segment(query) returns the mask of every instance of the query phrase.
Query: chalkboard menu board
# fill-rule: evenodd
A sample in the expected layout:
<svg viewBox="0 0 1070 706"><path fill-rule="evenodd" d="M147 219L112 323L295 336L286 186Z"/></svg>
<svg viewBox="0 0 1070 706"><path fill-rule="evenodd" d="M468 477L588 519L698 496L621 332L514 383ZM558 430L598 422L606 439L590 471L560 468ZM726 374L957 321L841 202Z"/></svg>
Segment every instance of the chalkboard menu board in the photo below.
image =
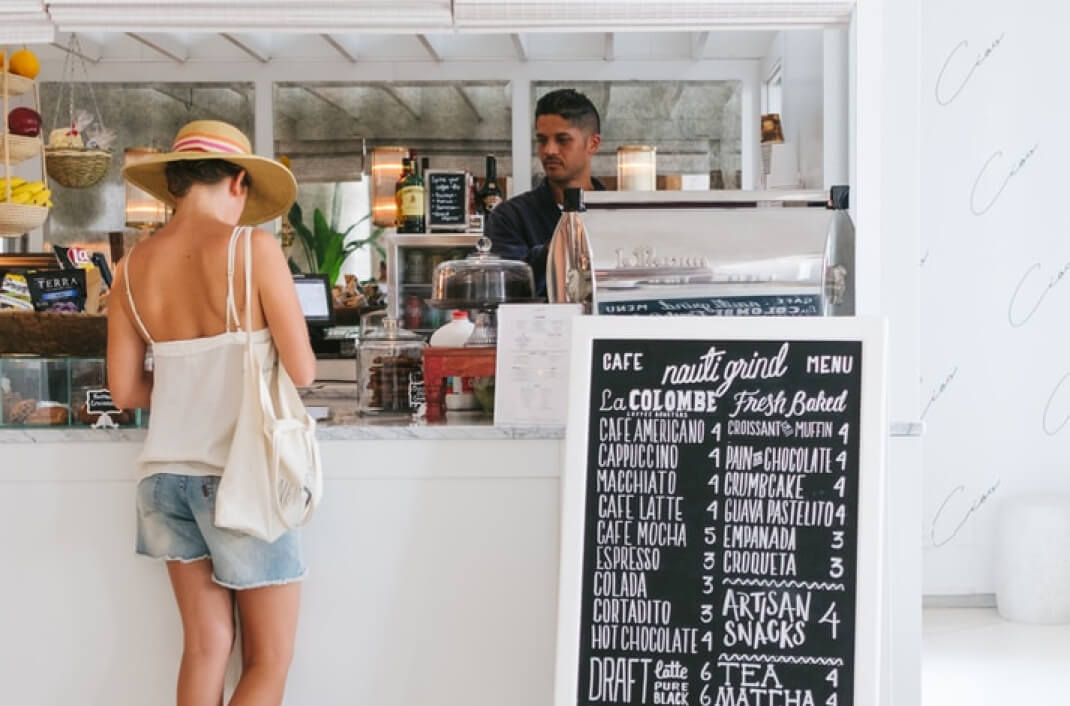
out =
<svg viewBox="0 0 1070 706"><path fill-rule="evenodd" d="M586 442L570 469L582 464L582 499L574 510L582 553L574 583L578 593L571 656L575 682L569 704L682 704L704 706L871 706L856 694L860 509L863 341L783 338L593 338L586 359Z"/></svg>
<svg viewBox="0 0 1070 706"><path fill-rule="evenodd" d="M468 229L468 190L467 173L463 171L444 171L428 170L425 174L425 186L427 197L428 229L434 231L452 230L461 231Z"/></svg>

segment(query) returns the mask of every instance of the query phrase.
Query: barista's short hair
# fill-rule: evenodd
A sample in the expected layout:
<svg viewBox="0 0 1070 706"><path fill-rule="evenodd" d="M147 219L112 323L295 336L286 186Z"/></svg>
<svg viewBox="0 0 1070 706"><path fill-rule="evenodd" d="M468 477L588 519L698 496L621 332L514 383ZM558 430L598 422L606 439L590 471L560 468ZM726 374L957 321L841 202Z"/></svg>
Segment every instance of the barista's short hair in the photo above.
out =
<svg viewBox="0 0 1070 706"><path fill-rule="evenodd" d="M191 187L195 184L203 184L212 185L233 177L242 172L243 168L236 164L220 159L205 159L203 160L178 160L166 163L165 170L168 192L176 198L181 198L187 195ZM251 180L246 172L242 184L248 189L251 185Z"/></svg>
<svg viewBox="0 0 1070 706"><path fill-rule="evenodd" d="M583 94L573 89L559 89L542 96L537 103L535 113L536 122L541 115L558 115L567 120L575 126L592 134L600 134L600 118L597 110L592 102Z"/></svg>

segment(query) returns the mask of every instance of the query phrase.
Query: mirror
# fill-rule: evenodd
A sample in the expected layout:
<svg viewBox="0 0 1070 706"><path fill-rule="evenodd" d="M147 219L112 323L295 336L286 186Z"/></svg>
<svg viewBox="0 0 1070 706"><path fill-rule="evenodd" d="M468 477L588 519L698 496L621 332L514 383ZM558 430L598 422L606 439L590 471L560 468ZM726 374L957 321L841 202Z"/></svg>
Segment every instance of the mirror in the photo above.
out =
<svg viewBox="0 0 1070 706"><path fill-rule="evenodd" d="M742 83L738 81L602 81L598 82L539 82L532 85L533 112L540 97L559 88L574 88L588 97L598 110L601 121L601 147L592 161L592 174L612 190L618 187L618 147L635 145L656 147L657 190L739 188L742 165L741 108ZM536 183L544 175L532 140L532 167Z"/></svg>
<svg viewBox="0 0 1070 706"><path fill-rule="evenodd" d="M351 83L280 83L275 86L275 125L276 153L287 156L300 183L356 180L370 171L369 152L378 145L400 145L408 148L420 158L428 157L432 169L466 169L481 176L486 154L498 156L499 174L511 175L511 90L507 82L449 81L415 83L385 82Z"/></svg>
<svg viewBox="0 0 1070 706"><path fill-rule="evenodd" d="M73 103L74 111L84 110L95 114L98 106L103 124L118 134L112 146L112 164L105 179L93 187L82 189L69 189L52 182L54 207L45 226L45 244L101 243L106 248L107 232L125 230L125 187L120 173L125 149L131 147L155 147L166 151L181 125L195 119L218 119L233 123L252 139L254 124L253 83L81 83L75 85ZM70 112L70 91L63 84L45 82L40 87L45 138L54 127L67 125ZM136 238L136 230L127 232L127 239Z"/></svg>

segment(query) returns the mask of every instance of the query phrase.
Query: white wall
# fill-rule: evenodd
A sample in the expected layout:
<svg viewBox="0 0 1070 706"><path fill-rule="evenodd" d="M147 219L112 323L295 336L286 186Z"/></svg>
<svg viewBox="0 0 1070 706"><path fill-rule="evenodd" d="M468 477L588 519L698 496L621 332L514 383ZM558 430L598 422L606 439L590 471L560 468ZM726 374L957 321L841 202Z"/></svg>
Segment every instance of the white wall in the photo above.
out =
<svg viewBox="0 0 1070 706"><path fill-rule="evenodd" d="M922 369L919 412L929 426L925 441L925 591L932 594L992 594L994 523L1000 502L1018 494L1070 492L1070 426L1063 426L1070 411L1070 331L1065 322L1070 290L1063 277L1070 258L1070 214L1064 206L1070 143L1061 137L1063 117L1070 114L1070 94L1060 53L1070 21L1068 5L1047 0L950 0L925 4L922 15L922 157L917 176L921 193L922 252L916 267L920 273Z"/></svg>
<svg viewBox="0 0 1070 706"><path fill-rule="evenodd" d="M794 30L780 32L773 40L768 54L763 58L761 75L763 83L778 62L783 68L783 107L781 118L786 142L793 145L798 161L801 187L823 189L825 182L823 175L824 155L824 32L819 30ZM844 62L848 58L844 52Z"/></svg>
<svg viewBox="0 0 1070 706"><path fill-rule="evenodd" d="M919 249L919 192L917 178L920 162L921 125L919 112L920 49L919 28L922 0L889 0L883 7L882 75L879 87L882 94L881 170L882 224L880 284L882 311L889 321L888 358L888 413L891 420L912 421L917 419L919 355L918 319L920 300L916 266ZM885 624L889 627L886 645L890 651L889 660L895 679L886 684L885 703L916 705L921 701L921 551L917 529L921 521L922 437L893 437L889 445L886 493L886 546L890 569L886 585L893 600L888 601Z"/></svg>

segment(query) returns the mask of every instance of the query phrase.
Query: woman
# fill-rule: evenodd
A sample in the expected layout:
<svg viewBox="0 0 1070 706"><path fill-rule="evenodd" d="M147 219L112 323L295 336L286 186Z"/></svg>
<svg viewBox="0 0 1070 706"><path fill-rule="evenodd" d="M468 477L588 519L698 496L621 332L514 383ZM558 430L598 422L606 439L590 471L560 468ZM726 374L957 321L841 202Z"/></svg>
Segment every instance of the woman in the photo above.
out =
<svg viewBox="0 0 1070 706"><path fill-rule="evenodd" d="M109 310L107 365L112 400L121 408L151 408L148 435L138 462L140 474L137 496L138 554L165 560L183 625L184 646L177 688L179 706L217 706L222 703L225 669L235 638L233 600L237 602L242 632L243 670L231 706L280 704L293 651L301 580L305 573L298 533L290 531L271 544L213 525L215 495L239 409L246 333L240 330L247 306L252 314L254 342L274 343L279 359L297 386L311 384L315 361L287 263L274 237L265 232L235 225L266 222L287 211L296 196L296 183L290 171L275 161L251 154L249 141L238 129L220 121L196 121L180 129L171 152L123 169L125 179L175 208L174 217L148 240L130 250L118 268ZM252 266L252 297L245 302L245 268ZM152 351L153 372L145 372L146 348ZM251 238L251 263L245 262L245 238Z"/></svg>

